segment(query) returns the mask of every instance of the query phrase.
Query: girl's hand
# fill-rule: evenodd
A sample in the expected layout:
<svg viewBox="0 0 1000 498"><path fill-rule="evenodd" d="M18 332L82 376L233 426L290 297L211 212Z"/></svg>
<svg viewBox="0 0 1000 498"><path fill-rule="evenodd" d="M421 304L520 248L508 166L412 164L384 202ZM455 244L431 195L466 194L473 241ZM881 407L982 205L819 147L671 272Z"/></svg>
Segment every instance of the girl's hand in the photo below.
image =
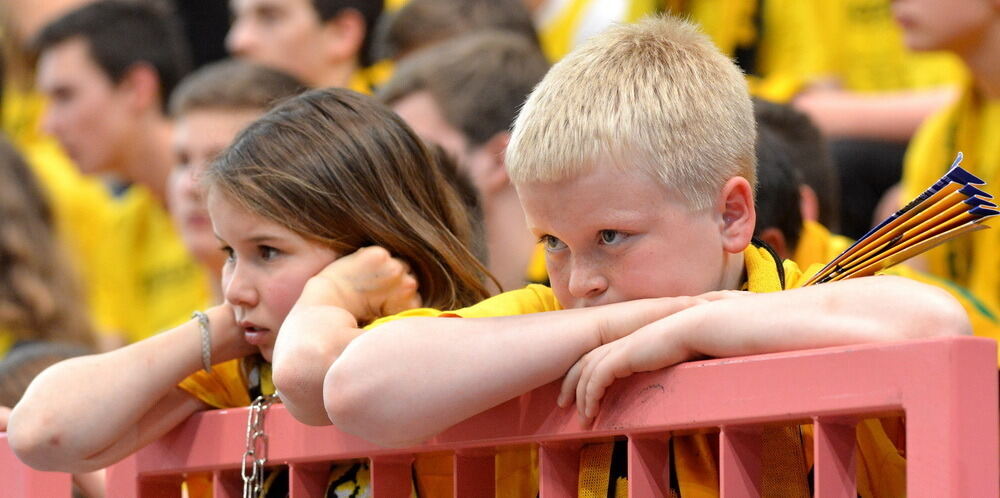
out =
<svg viewBox="0 0 1000 498"><path fill-rule="evenodd" d="M377 245L358 249L353 253L337 259L309 280L298 302L304 304L334 305L343 308L353 314L358 321L363 322L418 307L423 303L417 290L419 284L405 262L392 256L387 250Z"/></svg>

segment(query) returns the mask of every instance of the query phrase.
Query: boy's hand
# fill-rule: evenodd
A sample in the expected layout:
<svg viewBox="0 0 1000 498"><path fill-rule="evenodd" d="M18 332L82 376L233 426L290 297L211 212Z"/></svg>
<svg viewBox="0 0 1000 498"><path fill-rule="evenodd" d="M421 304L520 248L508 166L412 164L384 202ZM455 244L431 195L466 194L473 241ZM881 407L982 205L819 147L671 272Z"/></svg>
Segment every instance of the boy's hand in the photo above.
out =
<svg viewBox="0 0 1000 498"><path fill-rule="evenodd" d="M667 304L673 307L664 318L651 323L647 322L633 332L603 345L586 354L571 367L564 379L557 402L560 407L566 407L575 400L581 417L588 420L594 418L605 391L615 380L629 376L635 373L655 370L668 367L692 358L693 354L671 326L673 322L670 318L673 314L701 304L724 299L739 298L749 294L742 291L714 291L697 296L678 298L667 298Z"/></svg>
<svg viewBox="0 0 1000 498"><path fill-rule="evenodd" d="M390 253L382 247L370 246L358 250L353 253L337 259L309 280L299 300L298 304L311 304L336 305L351 313L360 321L366 321L420 306L422 301L417 289L418 285L416 278L409 271L409 266L401 260L392 257Z"/></svg>

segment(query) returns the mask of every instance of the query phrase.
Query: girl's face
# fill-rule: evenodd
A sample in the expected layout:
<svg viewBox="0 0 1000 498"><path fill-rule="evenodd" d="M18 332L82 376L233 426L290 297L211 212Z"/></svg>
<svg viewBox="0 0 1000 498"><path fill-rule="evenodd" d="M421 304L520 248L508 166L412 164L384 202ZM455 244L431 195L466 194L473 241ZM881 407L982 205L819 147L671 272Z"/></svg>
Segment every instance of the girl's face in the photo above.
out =
<svg viewBox="0 0 1000 498"><path fill-rule="evenodd" d="M242 329L246 340L259 348L265 359L270 361L277 333L288 312L300 295L307 280L336 259L338 255L335 251L303 237L276 223L256 215L229 200L223 195L213 192L208 195L208 209L216 235L227 258L222 273L222 287L225 300L234 308L237 322Z"/></svg>

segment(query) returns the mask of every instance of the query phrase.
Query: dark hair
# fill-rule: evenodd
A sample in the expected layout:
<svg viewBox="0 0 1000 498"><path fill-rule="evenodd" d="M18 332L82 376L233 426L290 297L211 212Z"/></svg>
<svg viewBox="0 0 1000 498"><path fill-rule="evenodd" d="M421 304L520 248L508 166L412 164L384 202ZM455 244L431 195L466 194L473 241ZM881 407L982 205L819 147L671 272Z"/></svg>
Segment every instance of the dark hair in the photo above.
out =
<svg viewBox="0 0 1000 498"><path fill-rule="evenodd" d="M189 69L190 57L187 46L175 18L160 10L144 3L112 0L103 0L85 5L66 14L45 26L34 41L34 47L39 53L76 37L84 40L95 63L117 84L138 64L147 64L155 70L159 78L161 103L165 111L167 98Z"/></svg>
<svg viewBox="0 0 1000 498"><path fill-rule="evenodd" d="M79 287L54 234L52 212L41 188L28 165L9 142L0 135L0 264L0 330L11 332L16 340L59 340L92 346L94 339Z"/></svg>
<svg viewBox="0 0 1000 498"><path fill-rule="evenodd" d="M538 37L530 13L521 0L411 0L395 13L383 17L376 28L375 51L376 58L392 58L399 59L423 47L463 34L493 29L517 33L538 44Z"/></svg>
<svg viewBox="0 0 1000 498"><path fill-rule="evenodd" d="M240 60L232 59L209 64L192 73L182 81L170 97L169 108L171 115L177 116L193 110L266 110L279 101L299 93L305 89L304 85L295 78L280 71Z"/></svg>
<svg viewBox="0 0 1000 498"><path fill-rule="evenodd" d="M787 105L754 98L754 113L760 127L768 127L782 139L781 144L792 168L800 173L801 181L813 189L819 200L820 222L834 233L840 230L840 181L828 145L819 130L808 116Z"/></svg>
<svg viewBox="0 0 1000 498"><path fill-rule="evenodd" d="M399 117L374 99L343 88L308 91L284 102L244 130L202 175L210 195L222 195L249 211L281 225L307 239L317 241L344 255L368 245L378 245L409 263L418 280L425 305L441 309L453 309L471 305L489 296L482 280L489 274L468 249L474 236L467 211L425 145Z"/></svg>
<svg viewBox="0 0 1000 498"><path fill-rule="evenodd" d="M460 168L452 157L439 144L425 143L434 160L445 178L458 195L467 213L472 230L471 240L468 245L476 259L486 267L489 263L489 258L486 240L484 217L480 194L466 171Z"/></svg>
<svg viewBox="0 0 1000 498"><path fill-rule="evenodd" d="M457 37L419 51L399 63L392 77L378 93L384 102L391 103L415 92L425 90L429 92L449 123L463 133L473 145L483 144L497 133L509 130L518 110L537 83L543 78L550 65L536 44L515 33L494 30Z"/></svg>
<svg viewBox="0 0 1000 498"><path fill-rule="evenodd" d="M345 9L351 9L360 13L365 22L365 35L359 56L361 65L366 66L371 64L374 60L371 56L371 47L374 36L376 23L382 13L384 1L380 0L312 0L313 5L321 21L327 21L337 16Z"/></svg>
<svg viewBox="0 0 1000 498"><path fill-rule="evenodd" d="M793 251L797 246L801 232L803 221L801 212L799 187L801 182L798 172L793 168L785 151L787 147L782 144L783 139L775 132L765 127L759 127L756 146L757 154L757 194L755 199L757 219L754 233L755 237L766 228L777 228L784 236L788 247Z"/></svg>

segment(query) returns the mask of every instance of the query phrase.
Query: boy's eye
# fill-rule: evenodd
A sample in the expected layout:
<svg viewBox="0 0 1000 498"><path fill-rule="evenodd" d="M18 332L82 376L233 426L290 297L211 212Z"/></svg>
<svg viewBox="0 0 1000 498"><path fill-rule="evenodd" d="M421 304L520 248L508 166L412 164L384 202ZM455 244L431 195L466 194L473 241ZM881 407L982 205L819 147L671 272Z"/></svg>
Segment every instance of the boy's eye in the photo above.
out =
<svg viewBox="0 0 1000 498"><path fill-rule="evenodd" d="M270 260L277 256L279 252L276 248L269 246L265 246L263 245L258 247L259 253L261 258L265 260Z"/></svg>
<svg viewBox="0 0 1000 498"><path fill-rule="evenodd" d="M599 233L600 240L602 244L611 245L616 244L622 242L627 235L619 231L613 230L601 230Z"/></svg>
<svg viewBox="0 0 1000 498"><path fill-rule="evenodd" d="M233 249L229 246L224 246L219 249L226 254L226 260L227 262L231 262L235 260L235 255Z"/></svg>
<svg viewBox="0 0 1000 498"><path fill-rule="evenodd" d="M540 243L542 243L545 249L551 251L555 250L559 250L565 248L565 244L559 239L553 236L549 235L543 235L540 239Z"/></svg>

